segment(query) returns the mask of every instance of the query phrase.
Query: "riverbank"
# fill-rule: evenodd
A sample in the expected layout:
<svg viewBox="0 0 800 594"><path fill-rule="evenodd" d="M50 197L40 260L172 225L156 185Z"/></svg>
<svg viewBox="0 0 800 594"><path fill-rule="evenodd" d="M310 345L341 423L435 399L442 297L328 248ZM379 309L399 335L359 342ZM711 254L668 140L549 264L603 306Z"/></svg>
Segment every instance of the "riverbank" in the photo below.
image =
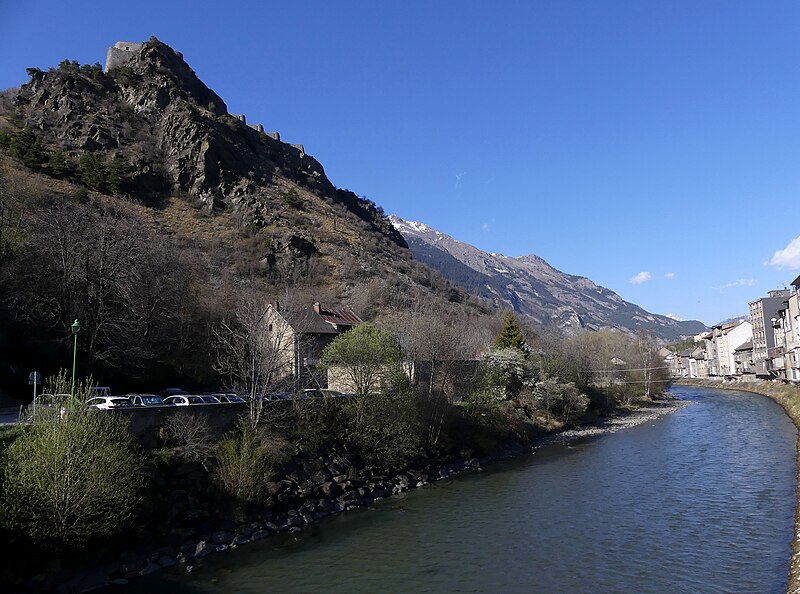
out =
<svg viewBox="0 0 800 594"><path fill-rule="evenodd" d="M184 463L161 468L154 480L159 484L159 504L164 511L158 526L123 552L98 554L92 562L85 558L83 568L69 569L69 563L52 563L32 579L15 583L15 589L30 591L88 591L108 585L123 585L136 578L171 566L182 565L189 571L209 554L230 550L275 534L300 531L302 527L334 514L369 505L380 499L451 477L469 470L478 470L492 462L529 455L544 445L563 444L611 433L653 421L689 403L673 400L661 400L579 428L537 438L527 443L508 443L490 455L479 457L466 456L417 459L392 471L366 464L353 454L341 451L299 452L270 486L270 493L261 508L234 515L214 498L208 469L199 463Z"/></svg>
<svg viewBox="0 0 800 594"><path fill-rule="evenodd" d="M553 444L567 444L581 439L613 433L653 421L687 406L690 402L674 399L654 401L645 406L635 409L623 415L603 419L599 422L569 430L543 438L536 443L535 447Z"/></svg>
<svg viewBox="0 0 800 594"><path fill-rule="evenodd" d="M778 381L756 380L752 381L727 381L723 379L685 379L681 380L676 384L710 388L743 391L759 394L767 397L779 404L800 432L800 386L785 383ZM800 594L800 434L799 432L797 446L798 476L796 498L795 527L792 545L792 555L789 568L787 594Z"/></svg>

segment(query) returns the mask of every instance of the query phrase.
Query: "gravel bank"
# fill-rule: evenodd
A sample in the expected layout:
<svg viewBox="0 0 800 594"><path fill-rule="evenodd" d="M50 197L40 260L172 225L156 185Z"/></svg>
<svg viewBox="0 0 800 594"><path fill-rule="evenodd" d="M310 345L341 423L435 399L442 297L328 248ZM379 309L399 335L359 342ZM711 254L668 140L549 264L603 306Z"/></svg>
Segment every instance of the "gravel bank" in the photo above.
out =
<svg viewBox="0 0 800 594"><path fill-rule="evenodd" d="M543 438L536 443L535 447L553 444L567 444L581 439L613 433L656 420L689 405L690 402L675 399L653 403L622 416L602 420L598 423L581 427Z"/></svg>

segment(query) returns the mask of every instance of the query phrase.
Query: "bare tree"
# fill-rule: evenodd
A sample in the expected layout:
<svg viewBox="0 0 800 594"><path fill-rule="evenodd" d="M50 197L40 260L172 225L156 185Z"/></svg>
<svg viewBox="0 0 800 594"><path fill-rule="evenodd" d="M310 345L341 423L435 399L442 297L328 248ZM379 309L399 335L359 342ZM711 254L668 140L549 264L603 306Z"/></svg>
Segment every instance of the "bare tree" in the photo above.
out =
<svg viewBox="0 0 800 594"><path fill-rule="evenodd" d="M9 170L5 166L0 171L0 265L15 251L22 241L22 232L23 210L19 196L19 190L14 182Z"/></svg>
<svg viewBox="0 0 800 594"><path fill-rule="evenodd" d="M25 221L26 246L12 262L13 291L10 299L19 318L68 337L68 327L76 317L81 321L81 353L91 364L100 363L110 367L141 368L160 354L168 353L175 311L173 303L194 301L191 279L192 271L174 250L160 244L127 205L99 202L88 205L50 198L32 207Z"/></svg>
<svg viewBox="0 0 800 594"><path fill-rule="evenodd" d="M214 333L217 356L215 370L227 378L229 387L246 396L249 404L249 424L255 429L264 418L266 395L290 384L296 370L297 350L296 338L298 329L291 327L275 305L270 304L265 297L257 292L250 292L240 297L229 316L224 317Z"/></svg>
<svg viewBox="0 0 800 594"><path fill-rule="evenodd" d="M636 335L636 342L639 354L639 359L641 363L644 380L644 399L650 399L651 395L651 387L654 371L653 367L654 363L657 359L653 336L648 333L640 332Z"/></svg>
<svg viewBox="0 0 800 594"><path fill-rule="evenodd" d="M438 443L447 407L457 398L459 387L467 383L461 376L469 371L469 361L473 361L490 338L477 331L466 311L461 308L448 311L417 298L395 321L396 333L403 338L403 357L413 363L414 371L412 384L417 395L421 400L426 428L425 440L429 446Z"/></svg>

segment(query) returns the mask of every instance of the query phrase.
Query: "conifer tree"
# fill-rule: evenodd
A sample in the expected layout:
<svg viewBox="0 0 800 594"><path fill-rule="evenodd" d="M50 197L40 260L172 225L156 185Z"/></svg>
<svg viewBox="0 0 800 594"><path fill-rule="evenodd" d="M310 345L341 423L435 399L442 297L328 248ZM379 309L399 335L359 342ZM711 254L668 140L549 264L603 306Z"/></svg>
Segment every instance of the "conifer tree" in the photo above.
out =
<svg viewBox="0 0 800 594"><path fill-rule="evenodd" d="M495 340L495 348L498 349L512 348L523 351L523 346L525 341L523 332L517 319L511 311L506 313L503 326Z"/></svg>
<svg viewBox="0 0 800 594"><path fill-rule="evenodd" d="M80 161L80 179L83 184L89 188L98 191L104 191L106 182L106 173L103 161L102 156L96 153L91 153L87 152L82 154Z"/></svg>
<svg viewBox="0 0 800 594"><path fill-rule="evenodd" d="M57 178L61 178L66 173L67 167L66 157L63 151L58 149L49 154L50 155L47 164L47 169L50 175Z"/></svg>
<svg viewBox="0 0 800 594"><path fill-rule="evenodd" d="M129 165L126 159L121 154L116 154L111 163L108 176L108 188L114 193L120 193L124 183L124 178L128 171Z"/></svg>

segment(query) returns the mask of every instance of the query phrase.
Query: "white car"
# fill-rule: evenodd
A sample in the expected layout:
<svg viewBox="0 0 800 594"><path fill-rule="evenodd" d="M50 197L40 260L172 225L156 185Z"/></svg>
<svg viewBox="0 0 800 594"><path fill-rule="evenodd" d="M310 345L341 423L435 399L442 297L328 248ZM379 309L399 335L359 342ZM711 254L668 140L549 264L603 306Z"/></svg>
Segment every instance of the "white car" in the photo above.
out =
<svg viewBox="0 0 800 594"><path fill-rule="evenodd" d="M245 403L246 401L241 397L235 394L229 393L220 393L212 395L216 398L222 403Z"/></svg>
<svg viewBox="0 0 800 594"><path fill-rule="evenodd" d="M170 396L164 399L164 403L168 405L185 406L193 405L198 404L207 404L200 396L190 395L173 395L175 396Z"/></svg>
<svg viewBox="0 0 800 594"><path fill-rule="evenodd" d="M139 407L158 406L162 406L166 404L163 398L154 394L128 394L127 397L131 400L133 405Z"/></svg>
<svg viewBox="0 0 800 594"><path fill-rule="evenodd" d="M101 396L90 398L87 402L87 406L98 409L104 410L124 408L130 408L132 404L129 398L123 397Z"/></svg>

